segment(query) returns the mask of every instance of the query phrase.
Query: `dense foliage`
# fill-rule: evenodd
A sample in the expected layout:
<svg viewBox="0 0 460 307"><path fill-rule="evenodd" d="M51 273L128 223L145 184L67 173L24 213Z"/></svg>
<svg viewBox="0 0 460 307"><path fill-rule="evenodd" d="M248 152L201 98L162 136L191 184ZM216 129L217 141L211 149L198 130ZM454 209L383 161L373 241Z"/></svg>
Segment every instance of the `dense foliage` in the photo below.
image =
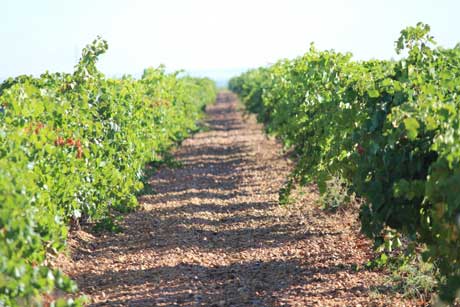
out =
<svg viewBox="0 0 460 307"><path fill-rule="evenodd" d="M67 225L73 220L99 220L113 210L122 211L135 207L137 203L135 193L142 188L141 178L145 164L156 159L173 144L180 141L193 130L202 110L207 103L214 101L216 92L214 83L208 79L180 77L176 74L166 74L163 69L147 69L139 81L126 76L120 80L105 78L95 67L98 56L106 51L107 43L100 38L83 50L83 55L73 74L44 74L39 78L24 76L6 80L0 88L0 306L28 306L40 304L41 294L57 288L68 291L75 290L75 285L61 273L46 266L48 256L63 249L68 229ZM78 305L79 301L70 300L53 303L59 306Z"/></svg>
<svg viewBox="0 0 460 307"><path fill-rule="evenodd" d="M317 182L321 192L325 192L327 181L334 176L342 178L350 190L365 200L360 213L363 231L379 243L389 233L394 234L387 244L398 243L398 234L403 234L416 242L427 244L428 250L424 256L435 264L442 277L441 299L452 300L460 286L460 250L459 246L460 198L460 44L451 50L438 47L429 33L429 25L421 24L402 31L395 50L404 55L400 60L390 61L375 60L360 62L352 60L351 54L344 54L333 51L319 51L313 47L303 56L290 60L282 60L268 67L251 70L231 80L230 88L241 96L248 109L258 114L258 118L265 123L268 131L277 135L288 146L293 146L299 157L295 171L281 194L281 201L285 200L294 183Z"/></svg>

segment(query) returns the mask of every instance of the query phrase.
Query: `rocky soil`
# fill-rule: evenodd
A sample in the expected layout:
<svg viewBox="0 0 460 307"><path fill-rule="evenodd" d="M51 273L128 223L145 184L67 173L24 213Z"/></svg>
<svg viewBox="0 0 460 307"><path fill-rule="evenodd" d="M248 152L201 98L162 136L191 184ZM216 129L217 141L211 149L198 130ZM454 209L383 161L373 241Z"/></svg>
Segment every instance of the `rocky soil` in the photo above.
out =
<svg viewBox="0 0 460 307"><path fill-rule="evenodd" d="M149 181L155 193L140 197L141 209L126 215L122 223L123 231L117 234L106 233L97 235L88 230L75 231L70 238L71 257L60 260L60 265L79 285L81 291L91 299L91 306L411 306L416 305L391 291L386 291L382 281L385 273L366 270L362 268L372 255L370 243L360 235L356 212L352 209L331 213L322 210L318 202L318 193L312 185L299 192L293 205L278 206L278 191L293 165L275 140L268 138L253 117L244 115L238 108L236 97L229 92L219 94L217 103L207 109L207 131L199 133L184 142L173 155L184 165L178 168L162 167Z"/></svg>

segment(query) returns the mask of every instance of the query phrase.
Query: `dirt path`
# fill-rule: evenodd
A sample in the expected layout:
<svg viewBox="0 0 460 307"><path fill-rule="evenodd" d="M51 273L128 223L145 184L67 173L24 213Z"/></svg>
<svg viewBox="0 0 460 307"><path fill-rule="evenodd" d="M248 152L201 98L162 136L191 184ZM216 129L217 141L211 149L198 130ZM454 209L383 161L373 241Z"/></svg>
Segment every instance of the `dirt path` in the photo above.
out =
<svg viewBox="0 0 460 307"><path fill-rule="evenodd" d="M184 166L176 169L163 168L149 181L158 194L142 196L141 201L143 209L128 215L123 221L123 233L94 236L84 231L77 232L70 241L73 260L63 267L78 283L82 291L91 297L94 306L361 306L403 306L401 299L377 294L372 288L381 285L381 274L355 268L367 261L370 251L368 242L357 234L356 216L350 212L331 214L320 210L317 201L317 194L313 189L307 190L296 204L286 207L277 206L278 191L290 169L290 162L282 155L280 146L265 136L260 125L256 124L253 118L245 119L237 109L235 98L231 93L220 93L217 104L208 108L210 130L198 134L186 141L174 155Z"/></svg>

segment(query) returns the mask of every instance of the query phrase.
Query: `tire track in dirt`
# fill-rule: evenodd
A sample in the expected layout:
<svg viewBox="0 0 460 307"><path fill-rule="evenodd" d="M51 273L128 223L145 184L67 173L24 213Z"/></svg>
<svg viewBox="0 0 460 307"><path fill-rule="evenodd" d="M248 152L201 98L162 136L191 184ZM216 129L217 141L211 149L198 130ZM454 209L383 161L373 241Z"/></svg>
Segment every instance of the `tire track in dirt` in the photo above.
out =
<svg viewBox="0 0 460 307"><path fill-rule="evenodd" d="M122 233L95 236L83 230L73 234L70 240L72 259L60 263L64 271L77 281L82 292L91 298L93 306L411 306L410 302L393 295L379 294L372 289L381 286L382 273L355 269L368 260L371 253L368 242L358 234L356 215L352 210L332 214L322 211L317 204L317 193L313 187L304 189L295 204L283 208L277 204L278 192L291 168L291 162L285 157L275 140L267 138L253 117L244 117L233 94L225 92L219 94L216 104L207 108L209 131L199 133L184 142L174 155L184 166L175 169L161 168L149 181L156 193L140 197L142 209L127 215L124 220Z"/></svg>

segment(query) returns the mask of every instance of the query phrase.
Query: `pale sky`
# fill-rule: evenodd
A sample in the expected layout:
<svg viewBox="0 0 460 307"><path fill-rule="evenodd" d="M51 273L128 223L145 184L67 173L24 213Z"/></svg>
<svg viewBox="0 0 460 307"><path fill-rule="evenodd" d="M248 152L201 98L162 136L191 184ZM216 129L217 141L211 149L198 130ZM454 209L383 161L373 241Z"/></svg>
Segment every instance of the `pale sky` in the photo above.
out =
<svg viewBox="0 0 460 307"><path fill-rule="evenodd" d="M309 0L122 0L0 0L0 79L21 74L40 74L46 70L71 72L83 47L99 34L109 42L109 50L101 59L99 68L109 76L118 76L124 73L139 75L144 68L164 63L170 70L183 69L217 78L224 78L241 69L265 65L281 58L294 57L306 51L313 40L318 48L352 52L357 59L386 58L394 57L394 42L403 28L421 21L431 25L433 34L441 46L452 47L460 40L460 0L327 0L317 1Z"/></svg>

